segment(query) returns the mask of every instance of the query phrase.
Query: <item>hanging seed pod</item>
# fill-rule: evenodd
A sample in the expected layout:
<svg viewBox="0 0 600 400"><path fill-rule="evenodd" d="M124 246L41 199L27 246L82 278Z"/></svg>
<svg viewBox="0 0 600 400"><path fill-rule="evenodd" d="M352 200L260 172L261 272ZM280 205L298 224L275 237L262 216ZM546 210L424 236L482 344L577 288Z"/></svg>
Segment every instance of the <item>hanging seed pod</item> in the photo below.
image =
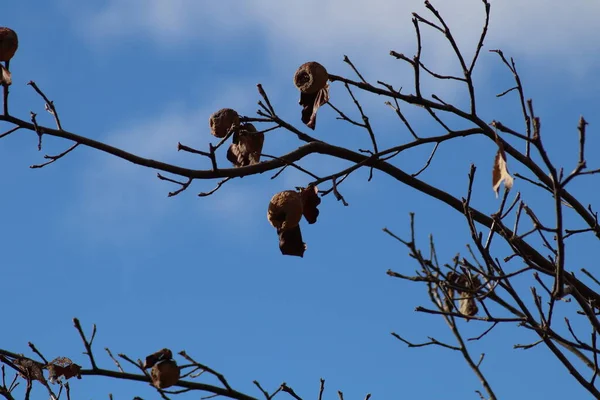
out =
<svg viewBox="0 0 600 400"><path fill-rule="evenodd" d="M302 196L297 192L292 190L288 190L275 194L271 199L268 207L267 218L271 225L279 231L284 231L296 227L298 225L303 214L303 207Z"/></svg>
<svg viewBox="0 0 600 400"><path fill-rule="evenodd" d="M174 385L179 381L180 375L180 370L175 361L171 359L160 361L153 366L151 370L151 376L153 384L156 387L163 389L170 387Z"/></svg>
<svg viewBox="0 0 600 400"><path fill-rule="evenodd" d="M240 123L239 117L238 113L234 110L229 108L224 108L212 114L209 119L209 124L211 131L212 135L218 138L224 138L232 127L233 126L238 127Z"/></svg>
<svg viewBox="0 0 600 400"><path fill-rule="evenodd" d="M233 138L233 142L230 146L227 152L227 159L236 167L252 165L259 163L264 141L264 132L258 132L252 124L246 123L241 126L238 132L234 133Z"/></svg>
<svg viewBox="0 0 600 400"><path fill-rule="evenodd" d="M329 88L327 81L329 76L324 66L316 62L307 62L299 67L294 76L294 83L301 93L299 103L302 107L301 120L310 128L314 130L316 125L317 110L329 100Z"/></svg>
<svg viewBox="0 0 600 400"><path fill-rule="evenodd" d="M316 62L312 61L303 64L299 67L294 76L294 82L296 86L302 93L309 94L314 94L325 87L327 85L328 75L327 71L324 66Z"/></svg>
<svg viewBox="0 0 600 400"><path fill-rule="evenodd" d="M0 61L8 62L13 57L16 52L18 48L18 37L15 31L9 28L5 27L0 27Z"/></svg>

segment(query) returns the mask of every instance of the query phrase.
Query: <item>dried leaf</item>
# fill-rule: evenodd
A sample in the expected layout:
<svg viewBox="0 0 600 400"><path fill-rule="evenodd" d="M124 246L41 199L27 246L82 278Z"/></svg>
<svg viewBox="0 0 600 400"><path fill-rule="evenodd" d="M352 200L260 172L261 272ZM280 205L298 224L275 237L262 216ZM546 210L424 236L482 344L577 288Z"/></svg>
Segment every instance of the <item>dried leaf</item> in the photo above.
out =
<svg viewBox="0 0 600 400"><path fill-rule="evenodd" d="M1 64L0 65L0 85L4 85L8 86L12 84L12 76L10 72Z"/></svg>
<svg viewBox="0 0 600 400"><path fill-rule="evenodd" d="M461 314L469 316L474 316L478 313L478 308L476 302L473 298L468 295L466 297L462 297L459 301L459 310Z"/></svg>
<svg viewBox="0 0 600 400"><path fill-rule="evenodd" d="M15 31L9 28L5 27L0 27L0 61L8 62L13 57L16 52L18 48L18 39L17 35Z"/></svg>
<svg viewBox="0 0 600 400"><path fill-rule="evenodd" d="M494 162L492 178L493 182L493 190L498 198L499 187L503 181L506 190L510 190L513 185L513 178L510 174L507 167L506 155L501 140L500 142L497 137L498 150Z"/></svg>
<svg viewBox="0 0 600 400"><path fill-rule="evenodd" d="M227 152L227 158L235 167L239 167L257 164L260 160L260 154L261 154L264 142L264 133L258 132L252 124L248 123L242 125L238 131L233 134L233 142L230 146Z"/></svg>
<svg viewBox="0 0 600 400"><path fill-rule="evenodd" d="M309 187L301 189L301 193L303 206L303 213L304 217L308 222L310 224L314 224L317 220L319 213L318 206L321 202L321 199L318 195L318 186L310 186Z"/></svg>
<svg viewBox="0 0 600 400"><path fill-rule="evenodd" d="M164 348L146 357L144 365L144 369L150 368L152 367L157 363L164 360L168 360L173 358L171 350L167 348Z"/></svg>
<svg viewBox="0 0 600 400"><path fill-rule="evenodd" d="M42 371L43 365L39 363L28 358L22 357L24 358L17 358L12 361L14 365L18 367L19 371L19 375L28 380L37 380L41 382L47 386L47 383Z"/></svg>
<svg viewBox="0 0 600 400"><path fill-rule="evenodd" d="M303 241L299 224L294 227L290 229L284 230L278 230L279 240L279 246L282 254L287 255L303 257L303 255L307 247Z"/></svg>
<svg viewBox="0 0 600 400"><path fill-rule="evenodd" d="M329 101L329 85L327 85L316 93L310 94L305 93L301 93L299 104L303 106L301 117L302 122L306 124L309 128L314 130L316 126L316 122L317 112L320 107L325 104Z"/></svg>
<svg viewBox="0 0 600 400"><path fill-rule="evenodd" d="M152 381L155 387L163 389L170 387L176 384L180 377L180 370L175 361L173 360L161 360L156 364L152 367L151 374Z"/></svg>
<svg viewBox="0 0 600 400"><path fill-rule="evenodd" d="M73 377L78 377L76 378L81 379L81 366L74 363L67 357L57 357L46 366L49 372L49 379L51 383L61 382L61 376L68 380Z"/></svg>

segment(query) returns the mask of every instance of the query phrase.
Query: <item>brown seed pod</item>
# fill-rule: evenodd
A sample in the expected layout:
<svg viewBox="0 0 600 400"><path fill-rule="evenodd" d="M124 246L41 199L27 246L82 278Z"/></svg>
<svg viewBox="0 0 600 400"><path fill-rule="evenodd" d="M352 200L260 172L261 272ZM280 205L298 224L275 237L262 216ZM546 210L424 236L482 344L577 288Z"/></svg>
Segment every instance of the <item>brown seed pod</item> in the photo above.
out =
<svg viewBox="0 0 600 400"><path fill-rule="evenodd" d="M239 132L235 132L233 136L233 142L230 146L227 152L227 158L235 167L239 167L251 165L259 163L264 141L264 132L258 132L252 124L247 123L240 126Z"/></svg>
<svg viewBox="0 0 600 400"><path fill-rule="evenodd" d="M298 225L303 214L303 204L301 194L292 190L288 190L276 194L271 198L268 209L267 217L271 225L279 231L283 231L294 228Z"/></svg>
<svg viewBox="0 0 600 400"><path fill-rule="evenodd" d="M165 360L159 362L152 367L151 374L152 381L154 386L162 389L170 387L174 385L179 381L180 375L180 370L175 361L173 360Z"/></svg>
<svg viewBox="0 0 600 400"><path fill-rule="evenodd" d="M150 368L152 367L157 363L163 360L173 359L172 351L168 348L164 348L152 354L151 354L146 357L144 365L144 369Z"/></svg>
<svg viewBox="0 0 600 400"><path fill-rule="evenodd" d="M9 28L5 27L0 27L0 61L9 61L14 55L17 50L18 46L18 38L16 32Z"/></svg>
<svg viewBox="0 0 600 400"><path fill-rule="evenodd" d="M224 108L212 114L209 119L209 123L212 135L218 138L224 138L232 126L239 126L240 122L238 113L234 110L229 108Z"/></svg>
<svg viewBox="0 0 600 400"><path fill-rule="evenodd" d="M324 66L316 62L312 61L303 64L299 67L294 76L294 82L297 88L303 93L308 94L312 94L316 93L327 85L328 73Z"/></svg>

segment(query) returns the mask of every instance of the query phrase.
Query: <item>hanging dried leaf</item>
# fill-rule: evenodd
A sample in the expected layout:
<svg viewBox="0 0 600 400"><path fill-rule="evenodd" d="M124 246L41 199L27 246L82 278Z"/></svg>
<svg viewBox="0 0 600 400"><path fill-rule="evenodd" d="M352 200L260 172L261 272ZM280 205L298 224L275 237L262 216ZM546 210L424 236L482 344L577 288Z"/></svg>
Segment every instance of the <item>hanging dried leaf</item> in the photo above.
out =
<svg viewBox="0 0 600 400"><path fill-rule="evenodd" d="M12 84L12 76L10 72L4 66L0 64L0 85L4 85L8 86Z"/></svg>
<svg viewBox="0 0 600 400"><path fill-rule="evenodd" d="M8 62L13 57L16 52L18 48L18 37L15 31L9 28L5 27L0 27L0 61Z"/></svg>
<svg viewBox="0 0 600 400"><path fill-rule="evenodd" d="M67 380L73 377L78 377L76 378L81 379L81 366L74 363L67 357L57 357L46 366L49 372L49 381L54 384L61 381L61 377L63 377Z"/></svg>
<svg viewBox="0 0 600 400"><path fill-rule="evenodd" d="M475 299L474 299L468 295L466 296L468 297L462 297L459 301L459 310L461 314L469 316L474 316L478 313L478 308Z"/></svg>
<svg viewBox="0 0 600 400"><path fill-rule="evenodd" d="M157 363L164 360L168 360L173 358L171 350L167 348L164 348L152 354L151 354L146 357L144 365L144 369L151 368Z"/></svg>
<svg viewBox="0 0 600 400"><path fill-rule="evenodd" d="M252 124L248 123L242 125L238 131L233 134L233 142L230 146L227 152L227 159L236 167L252 165L259 163L264 141L264 132L258 132Z"/></svg>
<svg viewBox="0 0 600 400"><path fill-rule="evenodd" d="M301 194L292 190L288 190L275 194L271 199L268 207L267 218L271 225L279 231L284 231L296 227L298 225L303 214L303 198Z"/></svg>
<svg viewBox="0 0 600 400"><path fill-rule="evenodd" d="M316 125L317 110L329 100L329 86L327 82L329 76L324 66L316 62L307 62L299 67L294 76L294 83L301 93L299 103L303 107L301 117L302 122L310 128L314 130Z"/></svg>
<svg viewBox="0 0 600 400"><path fill-rule="evenodd" d="M175 361L173 360L162 360L153 366L151 370L151 376L153 384L156 387L163 389L170 387L174 385L179 381L180 375L180 370Z"/></svg>
<svg viewBox="0 0 600 400"><path fill-rule="evenodd" d="M13 364L19 369L19 375L25 379L30 380L37 380L47 386L47 383L42 370L44 366L42 364L32 360L28 358L23 357L12 360Z"/></svg>
<svg viewBox="0 0 600 400"><path fill-rule="evenodd" d="M469 316L475 316L478 312L478 307L475 300L476 292L481 285L479 278L477 276L473 276L469 277L465 275L461 275L457 284L465 287L469 289L466 291L459 291L459 311L463 314Z"/></svg>
<svg viewBox="0 0 600 400"><path fill-rule="evenodd" d="M508 191L512 188L513 184L513 178L510 174L507 167L506 155L501 140L500 142L497 137L498 151L495 157L492 176L493 184L493 189L497 198L498 196L499 188L502 182L504 182L505 187Z"/></svg>
<svg viewBox="0 0 600 400"><path fill-rule="evenodd" d="M279 240L279 245L282 255L288 255L302 257L307 247L303 241L300 226L296 225L295 227L284 230L278 230Z"/></svg>
<svg viewBox="0 0 600 400"><path fill-rule="evenodd" d="M224 138L232 127L238 127L240 123L239 117L238 113L234 110L229 108L224 108L212 114L209 119L209 124L211 131L212 135L218 138Z"/></svg>
<svg viewBox="0 0 600 400"><path fill-rule="evenodd" d="M321 202L321 199L318 195L318 186L310 186L309 187L301 189L301 194L303 206L303 214L305 218L309 224L314 224L317 220L319 213L318 206Z"/></svg>

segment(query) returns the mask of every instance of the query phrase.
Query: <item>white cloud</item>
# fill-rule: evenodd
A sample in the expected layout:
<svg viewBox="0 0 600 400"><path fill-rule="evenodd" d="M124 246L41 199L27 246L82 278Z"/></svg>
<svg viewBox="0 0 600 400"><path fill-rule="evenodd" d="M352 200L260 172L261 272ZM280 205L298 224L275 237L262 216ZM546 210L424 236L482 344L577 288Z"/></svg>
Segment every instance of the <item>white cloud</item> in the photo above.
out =
<svg viewBox="0 0 600 400"><path fill-rule="evenodd" d="M103 8L78 13L74 20L91 38L114 44L110 39L133 36L146 37L169 50L200 40L221 45L226 41L248 38L249 33L259 32L268 43L274 62L296 62L309 57L325 61L339 61L343 53L359 57L367 69L391 68L392 60L386 55L391 48L411 54L414 48L414 34L410 14L414 11L428 18L435 19L424 7L421 0L411 0L392 2L385 0L311 0L287 2L273 0L201 2L194 0L108 0ZM486 45L502 48L508 52L551 59L554 64L579 69L598 62L598 57L590 56L600 50L600 42L588 39L595 36L596 22L600 16L600 3L587 0L578 0L548 3L544 0L492 0L492 16L489 35ZM477 0L456 0L451 2L439 1L432 2L446 18L456 37L467 47L473 49L483 22L483 3ZM448 58L450 48L438 39L431 50L436 66ZM577 62L570 62L568 57L578 57ZM284 58L282 53L292 56Z"/></svg>

